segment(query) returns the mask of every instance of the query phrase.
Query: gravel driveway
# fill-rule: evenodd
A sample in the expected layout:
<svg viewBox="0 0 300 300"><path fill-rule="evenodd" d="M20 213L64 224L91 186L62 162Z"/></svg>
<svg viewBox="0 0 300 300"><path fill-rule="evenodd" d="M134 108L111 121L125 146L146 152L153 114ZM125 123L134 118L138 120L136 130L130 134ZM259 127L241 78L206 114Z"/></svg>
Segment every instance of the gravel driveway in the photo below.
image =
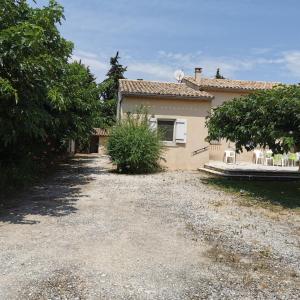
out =
<svg viewBox="0 0 300 300"><path fill-rule="evenodd" d="M19 197L19 205L0 214L0 299L286 299L300 299L300 215L292 211L273 213L261 208L243 206L237 197L214 189L201 181L202 175L196 172L174 172L134 176L116 174L110 171L110 166L106 157L81 156L62 166L52 178Z"/></svg>

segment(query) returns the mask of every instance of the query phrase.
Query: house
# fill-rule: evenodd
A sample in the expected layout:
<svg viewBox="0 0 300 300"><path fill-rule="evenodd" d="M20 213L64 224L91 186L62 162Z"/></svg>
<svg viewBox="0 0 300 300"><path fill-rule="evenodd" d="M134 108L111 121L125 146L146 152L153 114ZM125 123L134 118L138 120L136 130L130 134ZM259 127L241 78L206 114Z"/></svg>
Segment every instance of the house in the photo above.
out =
<svg viewBox="0 0 300 300"><path fill-rule="evenodd" d="M102 128L94 128L93 131L93 133L90 139L90 144L89 153L97 153L104 154L107 141L109 134L107 130Z"/></svg>
<svg viewBox="0 0 300 300"><path fill-rule="evenodd" d="M119 88L118 111L118 117L121 118L130 113L135 113L141 105L146 107L151 117L149 121L152 127L161 129L164 133L165 157L165 165L172 170L180 169L185 170L194 170L202 166L210 160L223 160L224 149L235 146L225 141L216 141L210 144L205 140L208 133L205 123L206 117L212 108L220 105L224 102L240 96L245 95L258 90L270 89L279 83L265 82L222 79L212 79L202 77L202 68L195 68L195 73L193 77L184 77L181 83L170 83L140 80L130 80L124 79L120 80ZM252 161L252 153L243 152L237 156L238 160Z"/></svg>
<svg viewBox="0 0 300 300"><path fill-rule="evenodd" d="M80 141L70 140L68 144L68 150L67 148L68 153L72 154L79 153L94 153L105 154L106 152L106 146L109 135L109 133L107 129L101 128L93 128L92 132L87 143L80 143Z"/></svg>

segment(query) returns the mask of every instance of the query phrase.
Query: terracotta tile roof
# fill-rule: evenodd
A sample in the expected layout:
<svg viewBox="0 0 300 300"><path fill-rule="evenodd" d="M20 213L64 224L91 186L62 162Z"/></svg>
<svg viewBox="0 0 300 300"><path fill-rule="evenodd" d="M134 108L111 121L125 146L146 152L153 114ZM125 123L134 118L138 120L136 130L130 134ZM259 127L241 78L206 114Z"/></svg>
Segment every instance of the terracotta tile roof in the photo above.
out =
<svg viewBox="0 0 300 300"><path fill-rule="evenodd" d="M171 83L150 81L138 80L129 80L123 79L119 81L120 85L119 89L122 95L137 95L154 96L161 95L159 96L180 97L194 98L205 99L212 99L214 96L204 91L200 91L189 87L183 83Z"/></svg>
<svg viewBox="0 0 300 300"><path fill-rule="evenodd" d="M183 81L188 81L186 82L191 83L197 86L201 89L213 90L214 89L223 89L238 90L253 91L257 90L270 89L277 85L281 84L277 82L273 82L251 81L238 80L222 79L218 79L202 78L196 81L194 77L185 77Z"/></svg>
<svg viewBox="0 0 300 300"><path fill-rule="evenodd" d="M93 135L100 136L109 136L109 134L107 130L106 129L98 128L93 128L94 132Z"/></svg>

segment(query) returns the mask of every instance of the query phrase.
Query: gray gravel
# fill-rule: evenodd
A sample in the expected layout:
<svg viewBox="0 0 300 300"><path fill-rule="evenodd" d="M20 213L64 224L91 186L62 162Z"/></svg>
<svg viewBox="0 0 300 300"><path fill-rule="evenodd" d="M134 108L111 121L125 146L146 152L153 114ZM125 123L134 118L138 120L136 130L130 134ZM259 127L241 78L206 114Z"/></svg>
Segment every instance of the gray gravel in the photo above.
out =
<svg viewBox="0 0 300 300"><path fill-rule="evenodd" d="M204 175L196 172L170 172L151 175L128 176L113 173L106 157L81 156L62 166L52 178L19 197L19 205L0 214L0 299L286 299L300 299L300 214L287 210L275 213L262 208L242 206L239 198L214 189L201 181Z"/></svg>

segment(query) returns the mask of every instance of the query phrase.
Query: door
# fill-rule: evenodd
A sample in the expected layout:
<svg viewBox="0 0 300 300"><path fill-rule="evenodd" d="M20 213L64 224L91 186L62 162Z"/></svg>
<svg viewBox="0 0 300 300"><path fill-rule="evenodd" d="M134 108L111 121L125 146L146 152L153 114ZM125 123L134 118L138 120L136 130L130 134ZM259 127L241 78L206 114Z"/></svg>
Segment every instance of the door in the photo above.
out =
<svg viewBox="0 0 300 300"><path fill-rule="evenodd" d="M99 137L97 136L92 136L90 142L90 153L98 153L99 141Z"/></svg>

